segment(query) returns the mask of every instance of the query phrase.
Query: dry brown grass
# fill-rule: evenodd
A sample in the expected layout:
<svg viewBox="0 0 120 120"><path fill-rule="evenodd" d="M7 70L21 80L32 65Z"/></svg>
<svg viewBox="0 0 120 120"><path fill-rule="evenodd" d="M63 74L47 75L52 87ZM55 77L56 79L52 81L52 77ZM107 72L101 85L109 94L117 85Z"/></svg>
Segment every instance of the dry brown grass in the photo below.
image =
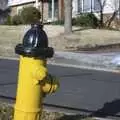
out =
<svg viewBox="0 0 120 120"><path fill-rule="evenodd" d="M94 120L94 119L86 117L85 117L78 115L67 115L63 113L59 112L44 111L42 113L41 120ZM13 116L14 112L13 105L11 104L5 103L4 101L4 104L1 100L0 103L0 120L13 120Z"/></svg>
<svg viewBox="0 0 120 120"><path fill-rule="evenodd" d="M120 43L120 32L118 31L105 30L93 29L86 29L73 27L73 33L69 35L65 35L63 34L64 30L64 27L62 26L55 26L47 25L49 26L45 26L44 29L46 32L48 36L49 40L49 45L55 48L55 50L75 50L75 49L80 47L84 47L88 46L89 47L93 47L97 45L103 45L116 43ZM22 42L22 39L25 32L29 27L27 26L0 26L0 55L9 56L15 56L14 52L14 48L16 45L17 44Z"/></svg>
<svg viewBox="0 0 120 120"><path fill-rule="evenodd" d="M76 50L76 48L93 47L101 45L105 45L112 44L120 43L120 31L107 30L93 29L84 29L86 30L82 30L74 31L72 34L68 35L61 35L55 38L52 38L50 44L56 48L56 49L61 50L61 49L64 50Z"/></svg>

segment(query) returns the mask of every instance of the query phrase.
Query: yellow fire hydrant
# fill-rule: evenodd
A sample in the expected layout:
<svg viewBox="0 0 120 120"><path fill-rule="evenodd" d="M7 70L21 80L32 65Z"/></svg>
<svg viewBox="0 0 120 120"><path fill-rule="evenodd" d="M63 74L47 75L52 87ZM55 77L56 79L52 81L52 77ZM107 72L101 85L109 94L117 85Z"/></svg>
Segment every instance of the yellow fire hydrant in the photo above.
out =
<svg viewBox="0 0 120 120"><path fill-rule="evenodd" d="M48 46L48 41L46 33L43 31L42 26L43 25L37 24L32 25L32 26L30 30L28 30L24 37L23 42L23 44L18 44L15 49L15 52L20 55L19 75L18 80L18 86L17 91L16 102L14 112L14 120L40 120L41 113L42 111L42 107L44 96L47 94L52 93L56 91L59 85L59 84L55 77L51 76L48 72L46 64L47 64L47 58L48 58L52 57L54 52L53 48L49 47Z"/></svg>

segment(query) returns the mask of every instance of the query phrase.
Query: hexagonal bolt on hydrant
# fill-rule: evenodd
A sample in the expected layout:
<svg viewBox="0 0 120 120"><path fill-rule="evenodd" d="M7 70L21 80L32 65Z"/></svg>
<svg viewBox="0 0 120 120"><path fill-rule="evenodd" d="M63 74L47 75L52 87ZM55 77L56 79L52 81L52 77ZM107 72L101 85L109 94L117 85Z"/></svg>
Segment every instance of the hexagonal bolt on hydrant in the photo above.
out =
<svg viewBox="0 0 120 120"><path fill-rule="evenodd" d="M14 120L40 120L41 113L42 109L43 99L45 95L51 93L55 92L59 85L58 81L52 75L48 74L47 65L46 67L47 58L51 58L52 57L54 52L53 48L49 47L48 46L48 39L46 34L41 25L37 23L38 24L35 24L31 25L31 29L28 30L23 39L23 43L22 44L18 44L15 49L15 52L20 55L19 73L18 80L18 86L17 91L16 102L14 112Z"/></svg>

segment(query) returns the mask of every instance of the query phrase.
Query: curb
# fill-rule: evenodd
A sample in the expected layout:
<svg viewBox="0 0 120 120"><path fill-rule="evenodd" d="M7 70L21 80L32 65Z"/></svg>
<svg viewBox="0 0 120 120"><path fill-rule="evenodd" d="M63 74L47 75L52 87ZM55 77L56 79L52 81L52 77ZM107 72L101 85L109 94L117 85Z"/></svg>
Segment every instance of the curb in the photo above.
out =
<svg viewBox="0 0 120 120"><path fill-rule="evenodd" d="M88 66L74 65L70 64L58 63L56 63L52 61L48 60L48 64L58 66L67 67L71 67L81 69L93 70L100 71L110 72L115 73L120 73L120 70L112 70L104 68L95 67L91 66L92 67ZM4 59L13 60L19 60L19 58L6 57L0 56L0 59Z"/></svg>
<svg viewBox="0 0 120 120"><path fill-rule="evenodd" d="M116 73L120 73L120 70L112 70L104 68L92 67L87 67L89 66L85 67L87 66L81 66L69 64L59 63L49 62L48 60L48 64L59 66L67 67L71 67L81 69L86 69L91 70L102 71Z"/></svg>
<svg viewBox="0 0 120 120"><path fill-rule="evenodd" d="M93 118L93 119L98 120L116 120L114 119L104 118L94 117Z"/></svg>

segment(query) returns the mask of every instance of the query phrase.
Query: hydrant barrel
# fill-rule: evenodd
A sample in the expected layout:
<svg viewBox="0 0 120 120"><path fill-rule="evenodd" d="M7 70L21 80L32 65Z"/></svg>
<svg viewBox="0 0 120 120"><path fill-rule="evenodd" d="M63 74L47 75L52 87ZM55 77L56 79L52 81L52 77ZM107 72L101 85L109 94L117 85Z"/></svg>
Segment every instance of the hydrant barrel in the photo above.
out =
<svg viewBox="0 0 120 120"><path fill-rule="evenodd" d="M20 55L19 73L18 76L18 86L17 91L15 108L14 113L14 120L40 120L41 113L42 109L42 106L45 94L51 93L55 92L59 85L58 81L51 76L49 80L49 74L47 68L47 58L49 58L53 56L54 52L53 48L49 47L48 46L48 40L47 36L45 32L40 24L33 24L30 30L28 30L23 39L23 43L22 44L18 44L15 48L15 52Z"/></svg>

